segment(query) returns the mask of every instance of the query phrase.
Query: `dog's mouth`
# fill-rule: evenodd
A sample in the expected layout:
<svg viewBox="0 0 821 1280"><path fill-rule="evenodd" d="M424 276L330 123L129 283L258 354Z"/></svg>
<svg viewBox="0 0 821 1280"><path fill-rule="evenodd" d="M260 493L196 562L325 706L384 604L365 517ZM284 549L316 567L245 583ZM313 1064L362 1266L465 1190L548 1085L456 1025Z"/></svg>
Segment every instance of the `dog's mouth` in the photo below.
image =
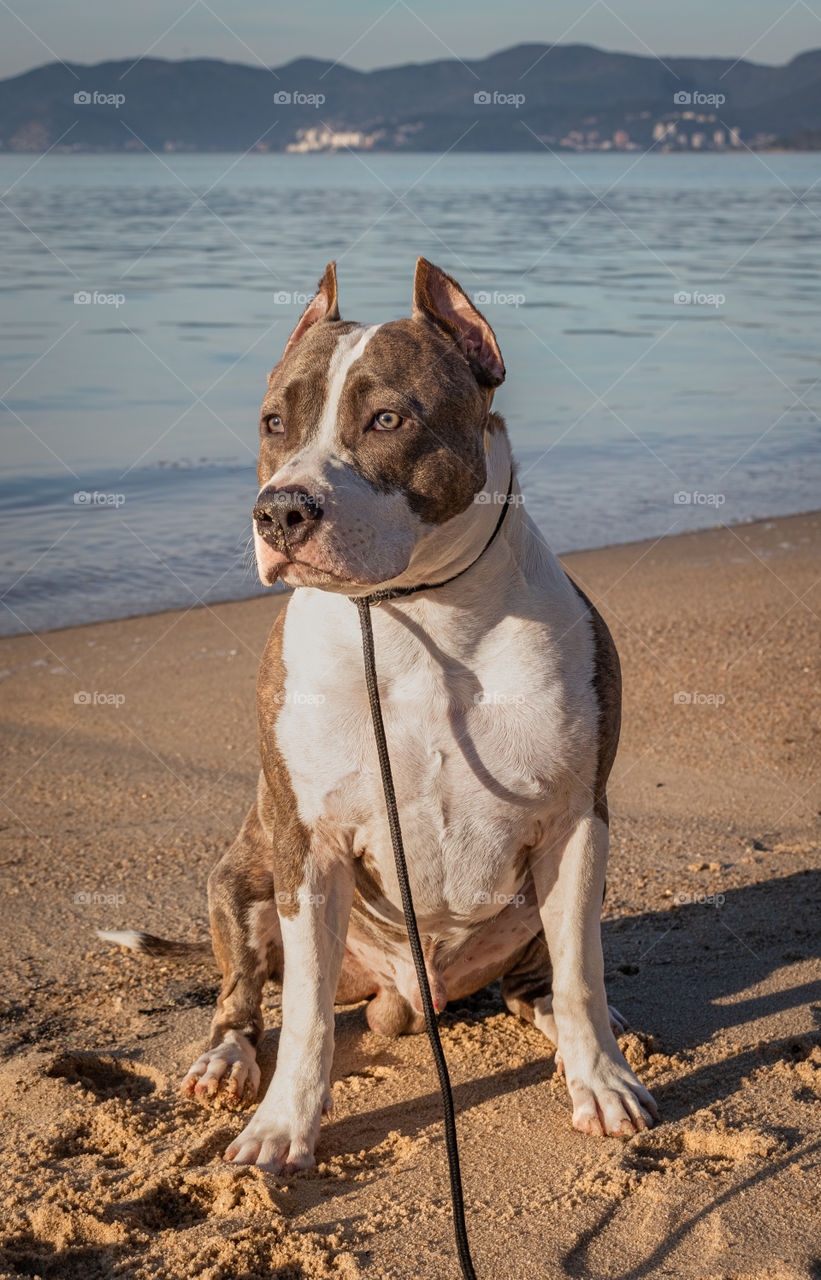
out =
<svg viewBox="0 0 821 1280"><path fill-rule="evenodd" d="M330 570L295 558L286 560L279 570L277 576L289 586L312 586L344 592L352 588L374 585L369 582L363 582L354 578L337 574Z"/></svg>
<svg viewBox="0 0 821 1280"><path fill-rule="evenodd" d="M349 573L341 573L319 563L313 563L296 555L301 545L276 547L266 538L262 538L262 546L257 545L257 561L261 579L268 585L273 585L279 580L289 587L310 586L344 593L353 589L370 587L376 584L374 580L360 578Z"/></svg>

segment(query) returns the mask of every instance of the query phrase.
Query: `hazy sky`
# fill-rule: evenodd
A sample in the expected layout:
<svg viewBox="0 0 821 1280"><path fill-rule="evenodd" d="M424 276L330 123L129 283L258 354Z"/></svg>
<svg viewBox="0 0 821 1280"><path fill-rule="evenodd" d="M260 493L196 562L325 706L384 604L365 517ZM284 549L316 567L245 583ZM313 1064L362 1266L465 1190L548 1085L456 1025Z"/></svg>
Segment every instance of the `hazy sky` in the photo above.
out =
<svg viewBox="0 0 821 1280"><path fill-rule="evenodd" d="M758 62L781 63L807 48L821 47L821 0L651 0L550 0L549 5L525 0L321 0L283 4L281 0L91 0L0 0L0 77L14 74L58 57L71 62L93 63L105 59L135 58L144 53L175 59L201 55L276 66L304 53L364 68L453 56L478 57L521 42L589 43L608 49L669 55L746 56Z"/></svg>

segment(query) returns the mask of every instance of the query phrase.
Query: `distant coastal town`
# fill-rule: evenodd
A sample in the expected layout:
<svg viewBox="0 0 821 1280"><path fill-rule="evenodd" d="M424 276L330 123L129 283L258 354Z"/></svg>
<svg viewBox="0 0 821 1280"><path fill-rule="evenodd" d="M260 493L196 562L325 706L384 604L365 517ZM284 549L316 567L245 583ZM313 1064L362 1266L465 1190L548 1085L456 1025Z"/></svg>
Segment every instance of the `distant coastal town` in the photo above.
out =
<svg viewBox="0 0 821 1280"><path fill-rule="evenodd" d="M691 151L766 150L778 145L778 135L772 132L758 132L745 139L739 126L726 123L715 112L707 113L686 110L653 120L650 129L653 150L663 152ZM341 150L400 150L412 136L413 126L406 126L401 130L338 130L322 125L297 130L297 139L284 148L290 153L329 152ZM548 146L575 151L636 151L648 149L646 141L639 141L625 128L618 128L609 133L595 126L597 122L593 115L582 127L568 130L564 135L537 135ZM643 122L642 134L646 137L652 113L646 110L636 117Z"/></svg>

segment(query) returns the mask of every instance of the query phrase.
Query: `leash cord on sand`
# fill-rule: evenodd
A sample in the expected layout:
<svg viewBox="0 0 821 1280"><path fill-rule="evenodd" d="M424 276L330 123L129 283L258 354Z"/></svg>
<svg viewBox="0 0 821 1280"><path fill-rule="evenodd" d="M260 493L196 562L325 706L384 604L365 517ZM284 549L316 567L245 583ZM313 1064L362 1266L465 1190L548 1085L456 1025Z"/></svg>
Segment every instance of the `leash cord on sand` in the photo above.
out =
<svg viewBox="0 0 821 1280"><path fill-rule="evenodd" d="M439 1034L410 887L378 689L370 608L371 600L367 597L354 599L359 611L363 645L365 674L392 844L409 942L419 984L426 1027L438 1075L443 1105L445 1137L449 1168L454 1227L458 1257L464 1280L476 1280L467 1237L453 1098L448 1070Z"/></svg>

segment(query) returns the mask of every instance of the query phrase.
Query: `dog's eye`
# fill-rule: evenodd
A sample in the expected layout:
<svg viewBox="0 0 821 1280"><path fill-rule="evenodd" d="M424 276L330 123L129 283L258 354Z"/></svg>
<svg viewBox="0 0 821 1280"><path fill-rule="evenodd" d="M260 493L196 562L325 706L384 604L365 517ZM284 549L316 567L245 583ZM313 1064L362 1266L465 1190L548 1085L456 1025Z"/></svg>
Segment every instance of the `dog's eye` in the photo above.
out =
<svg viewBox="0 0 821 1280"><path fill-rule="evenodd" d="M385 431L391 431L395 430L402 425L403 420L401 416L394 412L390 411L386 411L376 414L372 422L372 426L374 430Z"/></svg>
<svg viewBox="0 0 821 1280"><path fill-rule="evenodd" d="M267 433L271 434L284 433L284 424L281 418L276 414L269 414L264 419L264 426Z"/></svg>

